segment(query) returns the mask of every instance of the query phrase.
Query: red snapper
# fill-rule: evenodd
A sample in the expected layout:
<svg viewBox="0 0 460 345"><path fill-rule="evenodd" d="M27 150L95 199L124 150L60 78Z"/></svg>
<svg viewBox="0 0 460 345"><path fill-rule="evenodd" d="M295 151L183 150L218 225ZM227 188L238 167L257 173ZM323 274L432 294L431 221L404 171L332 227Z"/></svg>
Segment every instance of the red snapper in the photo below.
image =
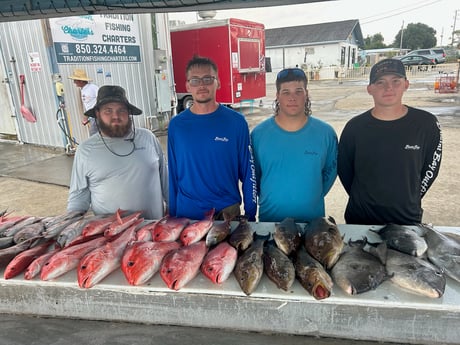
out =
<svg viewBox="0 0 460 345"><path fill-rule="evenodd" d="M77 271L78 283L81 288L90 288L101 281L107 276L115 270L120 267L122 256L128 244L135 239L137 225L133 225L114 239L101 247L95 249L84 256L78 265Z"/></svg>
<svg viewBox="0 0 460 345"><path fill-rule="evenodd" d="M221 242L214 248L210 250L204 259L201 268L201 272L210 280L215 284L220 284L227 280L231 273L232 273L236 263L237 257L237 250L233 247L227 242Z"/></svg>
<svg viewBox="0 0 460 345"><path fill-rule="evenodd" d="M161 219L156 225L153 229L152 232L153 241L162 242L171 242L176 241L179 237L184 228L191 222L188 218L179 217L174 217L166 216Z"/></svg>
<svg viewBox="0 0 460 345"><path fill-rule="evenodd" d="M178 290L185 286L189 282L197 275L204 258L208 250L205 241L200 241L190 245L182 247L167 254L164 258L160 268L160 273L161 277L169 289Z"/></svg>
<svg viewBox="0 0 460 345"><path fill-rule="evenodd" d="M121 268L127 280L130 285L142 285L152 278L159 269L164 256L171 251L179 248L181 244L177 242L156 242L148 241L144 242L138 241L128 247L123 255L121 266Z"/></svg>
<svg viewBox="0 0 460 345"><path fill-rule="evenodd" d="M180 237L181 242L186 246L199 241L206 235L213 225L213 217L216 209L210 209L205 215L204 219L188 225L185 229L181 232Z"/></svg>

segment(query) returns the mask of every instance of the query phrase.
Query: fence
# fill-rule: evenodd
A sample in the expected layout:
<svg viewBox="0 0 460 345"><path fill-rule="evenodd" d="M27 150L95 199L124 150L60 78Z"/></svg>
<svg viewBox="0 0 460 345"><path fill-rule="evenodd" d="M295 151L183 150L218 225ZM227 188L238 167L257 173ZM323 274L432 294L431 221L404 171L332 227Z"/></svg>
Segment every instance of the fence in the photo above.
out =
<svg viewBox="0 0 460 345"><path fill-rule="evenodd" d="M371 66L345 68L341 68L334 66L329 67L323 67L318 70L305 71L310 82L314 82L316 80L336 80L340 82L341 80L364 79L368 79L371 68ZM457 75L458 68L459 68L457 63L447 63L431 66L419 66L424 68L418 68L418 66L414 66L406 69L407 79L421 78L430 78L434 80L433 76L438 76L444 74L453 74ZM274 71L266 74L267 83L275 83L276 76L279 71Z"/></svg>

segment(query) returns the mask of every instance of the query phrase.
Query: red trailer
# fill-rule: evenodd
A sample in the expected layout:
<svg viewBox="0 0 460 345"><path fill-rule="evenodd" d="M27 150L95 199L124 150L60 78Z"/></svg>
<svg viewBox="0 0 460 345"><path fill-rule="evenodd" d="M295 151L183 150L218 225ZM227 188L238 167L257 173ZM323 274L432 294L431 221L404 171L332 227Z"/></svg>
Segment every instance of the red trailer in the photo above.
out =
<svg viewBox="0 0 460 345"><path fill-rule="evenodd" d="M250 101L266 96L265 61L265 33L263 24L231 18L222 20L207 20L194 24L189 24L171 28L171 43L173 67L176 91L178 99L178 110L191 106L192 99L186 90L186 81L185 70L187 62L195 55L208 57L215 61L218 66L221 86L216 95L218 102L230 105Z"/></svg>

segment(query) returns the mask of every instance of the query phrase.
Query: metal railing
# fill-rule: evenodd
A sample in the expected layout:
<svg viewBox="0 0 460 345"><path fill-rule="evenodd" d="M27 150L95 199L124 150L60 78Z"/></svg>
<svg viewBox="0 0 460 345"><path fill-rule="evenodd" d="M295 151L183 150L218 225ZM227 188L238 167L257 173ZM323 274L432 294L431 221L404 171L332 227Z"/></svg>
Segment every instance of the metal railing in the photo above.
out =
<svg viewBox="0 0 460 345"><path fill-rule="evenodd" d="M371 66L365 66L345 68L339 68L335 66L323 67L318 70L305 70L310 83L319 80L341 80L364 79L368 79L371 68ZM408 79L433 77L433 79L440 74L457 74L458 67L458 63L446 63L430 66L413 66L410 68L406 68L406 72ZM279 70L277 70L266 74L267 83L274 83Z"/></svg>

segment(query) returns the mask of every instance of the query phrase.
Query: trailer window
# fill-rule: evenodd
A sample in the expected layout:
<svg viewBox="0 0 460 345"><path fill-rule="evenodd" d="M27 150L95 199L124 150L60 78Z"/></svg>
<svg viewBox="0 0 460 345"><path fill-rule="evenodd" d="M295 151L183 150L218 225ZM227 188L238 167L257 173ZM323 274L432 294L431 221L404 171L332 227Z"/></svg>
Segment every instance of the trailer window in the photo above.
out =
<svg viewBox="0 0 460 345"><path fill-rule="evenodd" d="M252 72L260 72L260 41L257 39L241 39L238 41L239 57L239 72L245 73Z"/></svg>

